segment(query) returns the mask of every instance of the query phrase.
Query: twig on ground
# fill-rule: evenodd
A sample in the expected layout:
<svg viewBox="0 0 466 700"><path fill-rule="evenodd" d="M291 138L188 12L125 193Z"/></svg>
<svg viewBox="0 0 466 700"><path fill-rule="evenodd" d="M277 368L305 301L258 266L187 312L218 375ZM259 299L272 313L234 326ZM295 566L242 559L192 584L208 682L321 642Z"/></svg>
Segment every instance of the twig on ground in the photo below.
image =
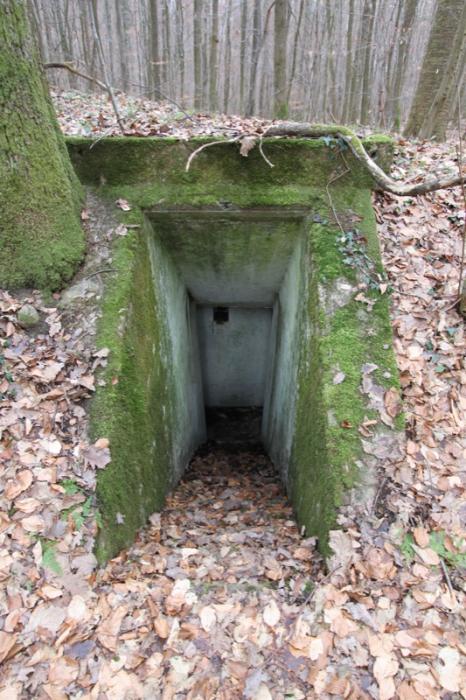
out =
<svg viewBox="0 0 466 700"><path fill-rule="evenodd" d="M345 169L345 170L329 180L326 185L326 191L330 206L336 222L342 234L345 234L345 231L341 223L337 213L331 196L329 186L345 175L351 170L348 168Z"/></svg>
<svg viewBox="0 0 466 700"><path fill-rule="evenodd" d="M371 508L371 514L374 514L380 497L382 492L386 485L388 481L388 477L385 477L382 481L378 488L372 503Z"/></svg>
<svg viewBox="0 0 466 700"><path fill-rule="evenodd" d="M105 138L108 134L108 133L112 131L114 127L112 126L105 130L103 134L101 134L98 138L93 141L89 147L89 151L91 149L98 143Z"/></svg>
<svg viewBox="0 0 466 700"><path fill-rule="evenodd" d="M456 606L457 602L456 595L451 582L451 579L444 561L442 557L439 557L442 570L450 595Z"/></svg>
<svg viewBox="0 0 466 700"><path fill-rule="evenodd" d="M318 588L323 586L330 580L334 573L336 573L341 567L342 569L342 564L340 564L331 571L320 581L318 583L309 594L306 598L304 602L302 603L301 608L303 608L310 603L314 596Z"/></svg>
<svg viewBox="0 0 466 700"><path fill-rule="evenodd" d="M98 270L85 275L85 278L89 278L95 276L99 274L110 272L115 272L117 271L113 268L106 268L104 269Z"/></svg>

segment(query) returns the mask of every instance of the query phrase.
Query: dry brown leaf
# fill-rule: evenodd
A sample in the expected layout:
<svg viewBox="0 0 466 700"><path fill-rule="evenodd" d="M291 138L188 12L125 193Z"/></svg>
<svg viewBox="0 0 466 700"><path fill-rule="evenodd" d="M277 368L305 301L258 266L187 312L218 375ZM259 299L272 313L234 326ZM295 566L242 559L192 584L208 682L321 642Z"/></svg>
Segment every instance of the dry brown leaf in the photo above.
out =
<svg viewBox="0 0 466 700"><path fill-rule="evenodd" d="M116 651L118 641L118 637L122 621L128 612L128 606L124 605L120 605L97 627L97 637L100 643L107 649L112 652Z"/></svg>
<svg viewBox="0 0 466 700"><path fill-rule="evenodd" d="M440 649L438 656L439 661L435 665L438 681L443 688L448 691L454 693L459 692L462 672L460 657L458 650L452 647L447 646Z"/></svg>
<svg viewBox="0 0 466 700"><path fill-rule="evenodd" d="M7 481L5 488L4 494L7 499L12 500L29 488L32 482L33 476L31 470L21 470L15 475L15 479Z"/></svg>
<svg viewBox="0 0 466 700"><path fill-rule="evenodd" d="M42 532L45 528L45 523L42 516L37 515L33 515L28 517L24 518L20 521L22 526L27 532L36 533Z"/></svg>
<svg viewBox="0 0 466 700"><path fill-rule="evenodd" d="M439 556L435 551L430 548L422 548L417 546L413 544L413 548L417 554L424 564L431 566L436 566L440 564L440 560Z"/></svg>
<svg viewBox="0 0 466 700"><path fill-rule="evenodd" d="M262 613L263 618L265 623L271 628L275 627L278 623L281 616L280 611L274 599L272 599L265 607Z"/></svg>
<svg viewBox="0 0 466 700"><path fill-rule="evenodd" d="M414 539L419 546L424 548L428 546L429 542L429 532L423 527L416 527L413 531L413 535Z"/></svg>
<svg viewBox="0 0 466 700"><path fill-rule="evenodd" d="M216 615L215 610L209 606L205 606L201 609L200 614L201 625L205 632L210 632L216 623Z"/></svg>
<svg viewBox="0 0 466 700"><path fill-rule="evenodd" d="M165 639L169 637L170 628L168 622L165 617L160 615L153 620L153 626L156 633L161 639Z"/></svg>
<svg viewBox="0 0 466 700"><path fill-rule="evenodd" d="M15 645L17 637L17 634L11 634L0 630L0 664L4 661Z"/></svg>

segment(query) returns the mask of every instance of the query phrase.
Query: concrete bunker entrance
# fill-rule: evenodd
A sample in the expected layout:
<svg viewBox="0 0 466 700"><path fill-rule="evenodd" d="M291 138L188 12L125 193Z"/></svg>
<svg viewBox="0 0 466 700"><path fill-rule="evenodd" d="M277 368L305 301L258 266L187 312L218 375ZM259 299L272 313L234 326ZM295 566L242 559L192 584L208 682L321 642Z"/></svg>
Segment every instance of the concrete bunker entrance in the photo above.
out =
<svg viewBox="0 0 466 700"><path fill-rule="evenodd" d="M392 346L388 296L384 291L380 254L371 202L372 181L349 153L347 170L341 173L341 151L335 139L267 139L267 154L275 167L271 171L256 147L245 159L233 143L198 155L195 168L186 173L188 153L206 143L204 136L187 144L164 138L110 138L93 143L87 139L68 139L68 146L80 178L114 202L124 197L131 204L121 216L128 230L112 244L112 274L107 275L98 340L99 346L109 349L109 360L91 406L90 436L110 441L111 462L97 474L97 497L102 521L95 550L102 561L129 545L153 512L162 510L166 494L176 485L196 450L209 436L209 414L218 401L226 417L256 403L262 414L256 420L264 447L280 474L300 526L328 553L329 531L335 528L340 507L351 502L363 512L375 498L386 455L399 455L398 442L402 438L403 418L387 414L384 397L399 393L399 381ZM377 144L382 166L390 161L390 146L382 139L370 140L371 150ZM232 335L239 325L243 328L237 343Z"/></svg>
<svg viewBox="0 0 466 700"><path fill-rule="evenodd" d="M253 210L216 211L206 210L157 210L146 212L154 230L149 241L155 286L166 308L173 379L177 390L172 407L177 415L179 463L174 465L176 474L181 474L195 449L205 441L229 448L246 448L262 444L285 478L291 453L299 339L299 310L303 280L302 260L306 209L269 208Z"/></svg>

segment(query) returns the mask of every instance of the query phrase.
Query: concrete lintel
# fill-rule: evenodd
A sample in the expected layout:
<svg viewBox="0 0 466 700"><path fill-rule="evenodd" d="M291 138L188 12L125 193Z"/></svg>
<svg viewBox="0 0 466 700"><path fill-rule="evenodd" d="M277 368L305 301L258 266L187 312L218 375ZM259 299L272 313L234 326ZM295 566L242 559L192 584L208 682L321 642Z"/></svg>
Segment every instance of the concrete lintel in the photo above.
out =
<svg viewBox="0 0 466 700"><path fill-rule="evenodd" d="M237 208L226 201L223 206L212 208L208 207L188 208L150 208L145 210L146 215L153 221L183 221L187 218L194 219L212 219L221 220L223 219L245 221L255 220L259 221L276 220L303 220L311 214L309 207L274 207L252 208L243 209Z"/></svg>

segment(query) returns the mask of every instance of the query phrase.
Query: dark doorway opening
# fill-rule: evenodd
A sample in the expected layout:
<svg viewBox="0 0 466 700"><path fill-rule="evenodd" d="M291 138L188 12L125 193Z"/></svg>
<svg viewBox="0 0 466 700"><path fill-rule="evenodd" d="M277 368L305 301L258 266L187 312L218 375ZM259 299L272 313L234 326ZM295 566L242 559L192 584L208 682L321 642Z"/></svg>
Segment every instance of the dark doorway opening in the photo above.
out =
<svg viewBox="0 0 466 700"><path fill-rule="evenodd" d="M262 407L206 407L207 449L221 448L227 451L234 452L246 450L255 452L264 450L261 437Z"/></svg>

